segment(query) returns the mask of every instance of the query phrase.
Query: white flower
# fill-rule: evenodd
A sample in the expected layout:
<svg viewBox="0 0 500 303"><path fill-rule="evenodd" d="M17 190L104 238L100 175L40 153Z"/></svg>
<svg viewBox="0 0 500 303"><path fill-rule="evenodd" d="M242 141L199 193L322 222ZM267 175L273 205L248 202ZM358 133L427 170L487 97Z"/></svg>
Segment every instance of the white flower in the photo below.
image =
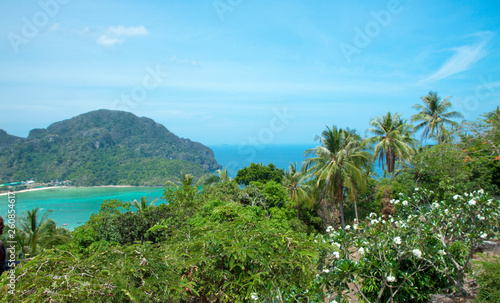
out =
<svg viewBox="0 0 500 303"><path fill-rule="evenodd" d="M335 251L335 253L334 251L332 255L337 259L341 257L340 256L339 252Z"/></svg>
<svg viewBox="0 0 500 303"><path fill-rule="evenodd" d="M358 224L353 224L353 229L356 230L358 229Z"/></svg>
<svg viewBox="0 0 500 303"><path fill-rule="evenodd" d="M324 274L325 273L329 273L330 272L329 269L323 269Z"/></svg>
<svg viewBox="0 0 500 303"><path fill-rule="evenodd" d="M439 208L439 204L437 202L433 202L435 203L432 203L431 207L434 208Z"/></svg>
<svg viewBox="0 0 500 303"><path fill-rule="evenodd" d="M414 256L418 257L416 258L421 258L422 252L418 249L414 249L412 252Z"/></svg>
<svg viewBox="0 0 500 303"><path fill-rule="evenodd" d="M392 205L395 201L395 199L392 199L389 201Z"/></svg>
<svg viewBox="0 0 500 303"><path fill-rule="evenodd" d="M419 189L418 187L413 190L417 191L419 190Z"/></svg>
<svg viewBox="0 0 500 303"><path fill-rule="evenodd" d="M455 200L459 200L457 199L461 198L461 196L457 194L453 196L454 201Z"/></svg>
<svg viewBox="0 0 500 303"><path fill-rule="evenodd" d="M450 210L446 209L444 211L447 216L449 212L449 211Z"/></svg>
<svg viewBox="0 0 500 303"><path fill-rule="evenodd" d="M439 254L443 256L444 255L446 255L446 252L443 250L439 250L438 253Z"/></svg>
<svg viewBox="0 0 500 303"><path fill-rule="evenodd" d="M329 303L339 303L335 300L334 300Z"/></svg>
<svg viewBox="0 0 500 303"><path fill-rule="evenodd" d="M251 297L252 300L257 301L258 299L258 297L256 293L252 293L250 297Z"/></svg>
<svg viewBox="0 0 500 303"><path fill-rule="evenodd" d="M371 219L371 224L373 225L378 223L379 221L377 219L373 219L372 221Z"/></svg>
<svg viewBox="0 0 500 303"><path fill-rule="evenodd" d="M331 244L334 245L338 247L340 250L341 246L339 243L334 242L334 243Z"/></svg>
<svg viewBox="0 0 500 303"><path fill-rule="evenodd" d="M477 192L482 195L483 193L484 195L484 190L482 189L481 189Z"/></svg>
<svg viewBox="0 0 500 303"><path fill-rule="evenodd" d="M372 213L369 214L370 219L372 216L376 218L378 216L376 214L372 212Z"/></svg>
<svg viewBox="0 0 500 303"><path fill-rule="evenodd" d="M347 230L348 230L352 227L349 225L348 225L344 228Z"/></svg>
<svg viewBox="0 0 500 303"><path fill-rule="evenodd" d="M464 193L465 197L466 196L470 195L468 193Z"/></svg>
<svg viewBox="0 0 500 303"><path fill-rule="evenodd" d="M399 245L400 244L402 243L401 239L399 236L394 238L394 242Z"/></svg>
<svg viewBox="0 0 500 303"><path fill-rule="evenodd" d="M474 206L476 203L477 202L473 199L472 199L467 203L471 206Z"/></svg>
<svg viewBox="0 0 500 303"><path fill-rule="evenodd" d="M407 206L408 205L408 201L404 200L402 203L403 206Z"/></svg>
<svg viewBox="0 0 500 303"><path fill-rule="evenodd" d="M387 278L386 278L389 283L395 282L396 280L397 279L393 276L387 276Z"/></svg>
<svg viewBox="0 0 500 303"><path fill-rule="evenodd" d="M485 220L485 217L480 215L479 213L477 216L479 220Z"/></svg>
<svg viewBox="0 0 500 303"><path fill-rule="evenodd" d="M487 234L486 233L482 233L480 236L481 238L486 239L487 238Z"/></svg>
<svg viewBox="0 0 500 303"><path fill-rule="evenodd" d="M328 226L326 230L327 233L329 233L335 229L331 226Z"/></svg>
<svg viewBox="0 0 500 303"><path fill-rule="evenodd" d="M400 200L395 200L394 203L396 205L400 203Z"/></svg>
<svg viewBox="0 0 500 303"><path fill-rule="evenodd" d="M493 203L493 199L489 199L487 205L488 206L489 206Z"/></svg>
<svg viewBox="0 0 500 303"><path fill-rule="evenodd" d="M360 255L364 255L365 253L365 249L362 247L361 246L358 250L358 251Z"/></svg>

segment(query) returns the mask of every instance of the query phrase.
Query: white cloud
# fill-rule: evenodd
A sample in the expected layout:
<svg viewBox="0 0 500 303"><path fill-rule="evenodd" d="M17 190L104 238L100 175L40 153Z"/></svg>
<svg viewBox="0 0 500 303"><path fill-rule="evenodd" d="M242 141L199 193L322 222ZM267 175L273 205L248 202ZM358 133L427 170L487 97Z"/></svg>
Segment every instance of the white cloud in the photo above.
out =
<svg viewBox="0 0 500 303"><path fill-rule="evenodd" d="M120 39L111 37L104 35L102 35L102 36L98 38L97 42L102 45L107 46L112 46L118 43L121 43L122 41Z"/></svg>
<svg viewBox="0 0 500 303"><path fill-rule="evenodd" d="M482 41L476 44L462 46L457 48L452 49L454 53L440 68L439 70L430 76L422 80L417 83L418 85L431 83L448 77L459 73L469 69L474 64L484 57L485 57L487 53L486 46L487 42L491 39L492 35L491 33L484 33L486 36Z"/></svg>
<svg viewBox="0 0 500 303"><path fill-rule="evenodd" d="M147 30L143 25L135 27L133 26L129 27L125 27L120 25L121 26L110 26L97 40L98 43L105 46L112 46L116 44L124 42L126 37L140 36L144 36L149 34Z"/></svg>
<svg viewBox="0 0 500 303"><path fill-rule="evenodd" d="M122 36L138 36L147 35L149 34L145 27L144 26L132 27L116 26L112 26L108 28L107 33L111 35Z"/></svg>

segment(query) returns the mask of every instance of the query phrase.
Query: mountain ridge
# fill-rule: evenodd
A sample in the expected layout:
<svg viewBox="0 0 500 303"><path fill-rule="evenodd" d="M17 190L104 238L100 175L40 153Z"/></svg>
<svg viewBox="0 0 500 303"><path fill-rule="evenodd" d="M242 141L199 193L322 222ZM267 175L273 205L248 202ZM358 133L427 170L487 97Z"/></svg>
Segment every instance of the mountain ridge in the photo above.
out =
<svg viewBox="0 0 500 303"><path fill-rule="evenodd" d="M13 136L0 129L0 182L4 183L28 179L40 179L44 181L69 179L78 185L110 185L114 184L141 185L163 185L166 180L177 180L181 173L191 173L197 177L221 167L214 158L213 150L200 143L176 136L164 126L147 117L139 117L129 112L101 109L82 114L74 117L53 123L44 129L32 129L27 138ZM152 175L146 168L155 172L160 175ZM137 177L130 175L135 173Z"/></svg>

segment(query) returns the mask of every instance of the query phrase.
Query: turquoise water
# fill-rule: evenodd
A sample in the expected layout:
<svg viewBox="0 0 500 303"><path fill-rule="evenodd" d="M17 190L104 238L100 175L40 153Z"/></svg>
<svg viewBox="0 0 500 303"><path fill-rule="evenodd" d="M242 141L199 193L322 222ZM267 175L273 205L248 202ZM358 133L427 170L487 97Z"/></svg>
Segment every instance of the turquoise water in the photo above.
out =
<svg viewBox="0 0 500 303"><path fill-rule="evenodd" d="M16 214L21 215L23 211L31 210L39 206L43 211L50 209L54 211L48 216L57 222L59 227L67 223L65 227L72 230L76 227L85 223L90 217L92 213L98 213L100 206L105 199L118 199L124 201L132 201L135 199L139 200L141 197L146 196L152 200L157 199L162 199L164 188L158 187L118 187L114 188L110 187L70 188L53 188L30 192L16 193L15 198L16 202L15 204ZM0 214L5 218L8 212L8 199L5 194L0 197ZM155 203L157 205L164 202L164 200L160 200Z"/></svg>

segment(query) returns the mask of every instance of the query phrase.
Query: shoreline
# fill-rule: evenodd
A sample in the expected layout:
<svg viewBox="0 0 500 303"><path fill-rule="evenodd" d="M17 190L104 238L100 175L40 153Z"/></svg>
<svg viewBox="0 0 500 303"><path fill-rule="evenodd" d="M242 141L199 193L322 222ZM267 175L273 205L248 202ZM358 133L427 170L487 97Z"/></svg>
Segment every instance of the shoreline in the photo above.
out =
<svg viewBox="0 0 500 303"><path fill-rule="evenodd" d="M44 190L52 189L71 188L122 188L143 187L163 187L161 186L143 186L123 185L101 185L97 186L58 186L44 187L29 189L19 190L21 191L4 192L0 193L0 196L6 196L10 193L11 194L16 194L20 193L37 191Z"/></svg>

